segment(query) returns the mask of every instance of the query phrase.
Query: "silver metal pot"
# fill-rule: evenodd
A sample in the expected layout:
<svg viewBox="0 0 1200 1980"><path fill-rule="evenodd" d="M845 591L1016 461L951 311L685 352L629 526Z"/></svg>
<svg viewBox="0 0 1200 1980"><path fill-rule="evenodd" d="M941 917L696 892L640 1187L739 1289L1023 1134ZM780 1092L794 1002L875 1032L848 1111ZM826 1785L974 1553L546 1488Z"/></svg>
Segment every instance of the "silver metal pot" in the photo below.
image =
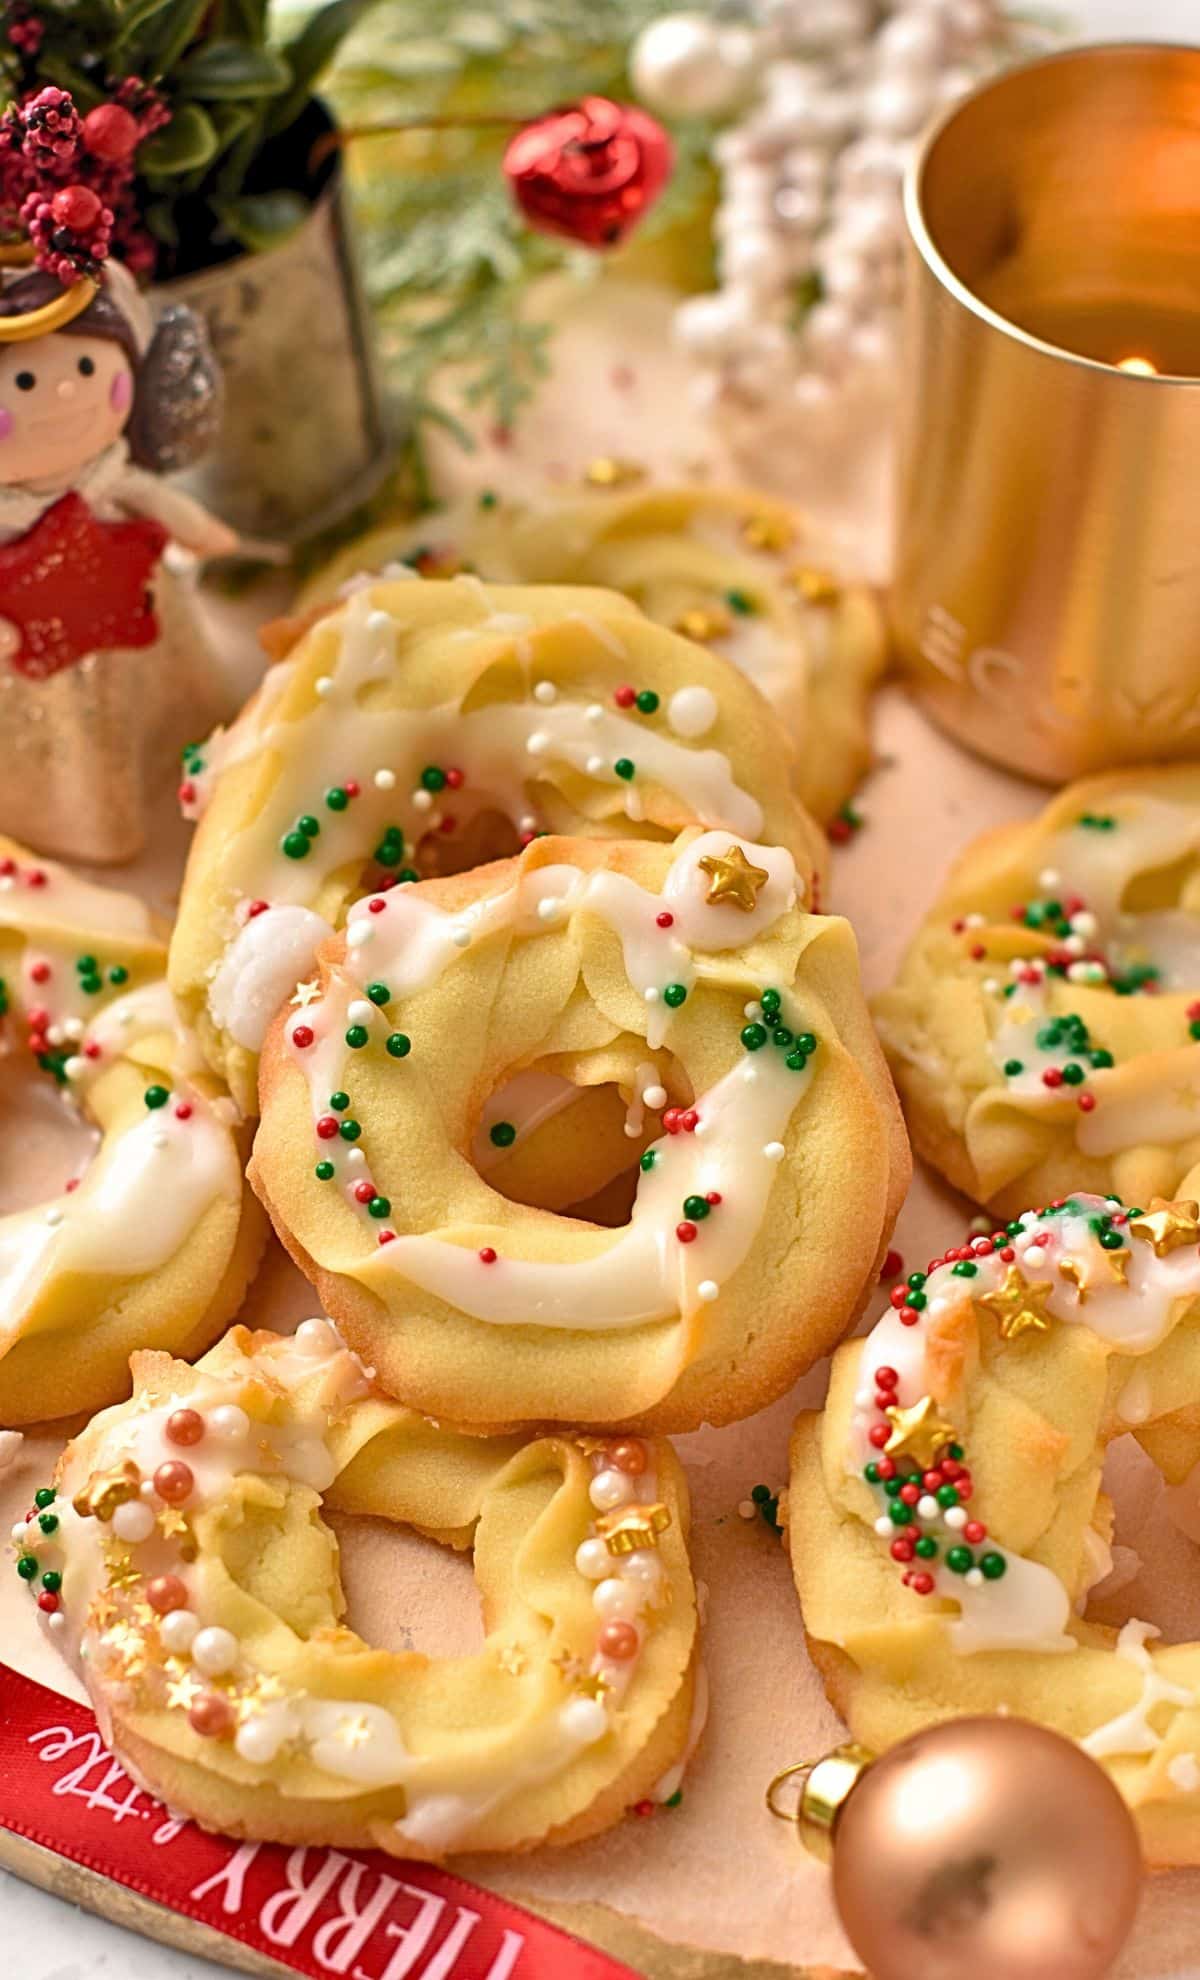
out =
<svg viewBox="0 0 1200 1980"><path fill-rule="evenodd" d="M367 312L347 226L340 172L334 171L304 223L278 247L170 280L150 292L156 306L183 301L203 316L224 375L225 403L220 437L206 459L179 479L199 500L245 535L292 543L328 527L359 505L381 481L390 464L392 448Z"/></svg>

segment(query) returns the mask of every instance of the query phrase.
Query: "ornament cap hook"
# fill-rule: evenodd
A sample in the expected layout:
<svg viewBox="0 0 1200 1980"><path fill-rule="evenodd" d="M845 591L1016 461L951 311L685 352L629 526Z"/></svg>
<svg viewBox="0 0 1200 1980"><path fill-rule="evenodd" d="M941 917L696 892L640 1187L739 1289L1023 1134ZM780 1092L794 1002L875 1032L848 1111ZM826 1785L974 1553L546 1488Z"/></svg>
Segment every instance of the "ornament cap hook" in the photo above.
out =
<svg viewBox="0 0 1200 1980"><path fill-rule="evenodd" d="M839 1814L855 1786L876 1757L869 1749L855 1742L848 1742L822 1757L793 1764L776 1775L766 1788L765 1799L769 1812L777 1818L796 1824L806 1851L827 1864L832 1861L834 1832ZM779 1790L792 1778L801 1782L799 1796L791 1807L780 1801Z"/></svg>

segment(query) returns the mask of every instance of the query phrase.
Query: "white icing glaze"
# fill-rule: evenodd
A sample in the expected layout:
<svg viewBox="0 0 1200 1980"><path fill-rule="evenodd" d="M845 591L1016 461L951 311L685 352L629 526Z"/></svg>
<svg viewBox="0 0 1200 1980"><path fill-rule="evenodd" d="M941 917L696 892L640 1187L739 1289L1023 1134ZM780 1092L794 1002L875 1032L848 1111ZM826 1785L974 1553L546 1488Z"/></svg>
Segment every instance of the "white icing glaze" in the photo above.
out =
<svg viewBox="0 0 1200 1980"><path fill-rule="evenodd" d="M239 1045L256 1052L260 1050L270 1022L300 980L309 972L319 945L332 931L327 921L300 904L276 906L247 919L224 954L210 986L208 1002L213 1020Z"/></svg>
<svg viewBox="0 0 1200 1980"><path fill-rule="evenodd" d="M1129 1708L1083 1737L1079 1743L1093 1758L1099 1759L1113 1755L1154 1752L1161 1744L1163 1735L1150 1725L1149 1718L1155 1707L1164 1703L1187 1707L1196 1703L1197 1694L1192 1690L1170 1682L1156 1668L1146 1643L1161 1633L1156 1627L1132 1617L1120 1630L1115 1654L1136 1666L1142 1678L1140 1695Z"/></svg>

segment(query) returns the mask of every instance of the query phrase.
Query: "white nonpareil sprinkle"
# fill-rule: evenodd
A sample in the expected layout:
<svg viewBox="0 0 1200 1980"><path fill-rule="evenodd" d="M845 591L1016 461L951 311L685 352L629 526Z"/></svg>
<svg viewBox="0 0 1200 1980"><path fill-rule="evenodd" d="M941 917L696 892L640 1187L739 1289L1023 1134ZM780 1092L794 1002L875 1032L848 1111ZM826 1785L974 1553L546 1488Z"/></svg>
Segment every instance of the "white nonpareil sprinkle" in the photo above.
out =
<svg viewBox="0 0 1200 1980"><path fill-rule="evenodd" d="M375 1006L369 1001L365 999L352 999L348 1006L347 1015L351 1023L363 1025L368 1024L375 1015Z"/></svg>
<svg viewBox="0 0 1200 1980"><path fill-rule="evenodd" d="M550 922L558 917L562 907L561 897L551 896L545 896L538 902L537 911L539 921Z"/></svg>
<svg viewBox="0 0 1200 1980"><path fill-rule="evenodd" d="M434 800L432 793L422 787L418 787L411 793L411 802L414 809L426 813L432 810Z"/></svg>
<svg viewBox="0 0 1200 1980"><path fill-rule="evenodd" d="M556 699L558 691L552 682L544 680L535 684L533 691L534 699L544 705L552 704Z"/></svg>
<svg viewBox="0 0 1200 1980"><path fill-rule="evenodd" d="M532 755L544 754L549 748L551 739L547 732L535 730L526 738L526 752Z"/></svg>
<svg viewBox="0 0 1200 1980"><path fill-rule="evenodd" d="M374 772L373 783L376 788L383 791L390 791L394 789L397 781L396 774L392 769L384 767Z"/></svg>
<svg viewBox="0 0 1200 1980"><path fill-rule="evenodd" d="M654 1111L658 1111L666 1106L668 1097L666 1089L662 1085L655 1084L645 1088L641 1096L645 1106Z"/></svg>
<svg viewBox="0 0 1200 1980"><path fill-rule="evenodd" d="M361 920L350 925L347 931L347 946L356 949L364 946L372 940L375 932L371 923L366 920Z"/></svg>
<svg viewBox="0 0 1200 1980"><path fill-rule="evenodd" d="M717 1282L710 1279L706 1279L699 1282L697 1289L697 1294L700 1300L706 1303L711 1303L719 1297L720 1288Z"/></svg>
<svg viewBox="0 0 1200 1980"><path fill-rule="evenodd" d="M467 948L471 941L471 932L469 928L459 925L452 930L452 940L455 946L461 949Z"/></svg>
<svg viewBox="0 0 1200 1980"><path fill-rule="evenodd" d="M771 1162L779 1162L784 1159L786 1152L785 1145L779 1141L773 1141L764 1145L763 1154Z"/></svg>

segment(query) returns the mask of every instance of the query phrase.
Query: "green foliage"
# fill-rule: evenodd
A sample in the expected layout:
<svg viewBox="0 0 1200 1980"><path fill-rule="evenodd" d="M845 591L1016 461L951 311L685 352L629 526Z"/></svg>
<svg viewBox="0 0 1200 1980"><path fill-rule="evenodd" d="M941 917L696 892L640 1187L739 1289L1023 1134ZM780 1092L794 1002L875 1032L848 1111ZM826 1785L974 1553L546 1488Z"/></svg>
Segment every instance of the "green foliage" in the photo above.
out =
<svg viewBox="0 0 1200 1980"><path fill-rule="evenodd" d="M36 0L36 13L46 29L41 49L30 61L6 43L0 48L0 90L19 97L50 82L71 90L82 114L106 98L113 85L130 76L156 86L172 111L172 122L148 141L139 154L138 204L146 224L160 248L160 273L186 262L197 265L247 246L269 246L284 237L307 212L308 154L319 123L312 111L314 86L343 38L365 13L371 0L327 0L306 15L300 28L276 39L271 28L268 0Z"/></svg>
<svg viewBox="0 0 1200 1980"><path fill-rule="evenodd" d="M353 130L444 117L454 128L359 140L352 149L352 180L370 298L376 310L389 377L416 414L452 426L467 446L470 439L445 408L442 374L453 369L461 401L483 419L508 428L548 366L550 330L532 311L528 293L535 278L574 263L584 251L530 230L513 207L500 167L511 126L590 92L629 99L628 55L639 30L663 12L663 0L507 0L486 10L473 0L382 0L349 36L328 79L328 92L344 124ZM670 189L647 218L638 239L647 240L701 209L710 186L707 129L675 128L676 166Z"/></svg>

